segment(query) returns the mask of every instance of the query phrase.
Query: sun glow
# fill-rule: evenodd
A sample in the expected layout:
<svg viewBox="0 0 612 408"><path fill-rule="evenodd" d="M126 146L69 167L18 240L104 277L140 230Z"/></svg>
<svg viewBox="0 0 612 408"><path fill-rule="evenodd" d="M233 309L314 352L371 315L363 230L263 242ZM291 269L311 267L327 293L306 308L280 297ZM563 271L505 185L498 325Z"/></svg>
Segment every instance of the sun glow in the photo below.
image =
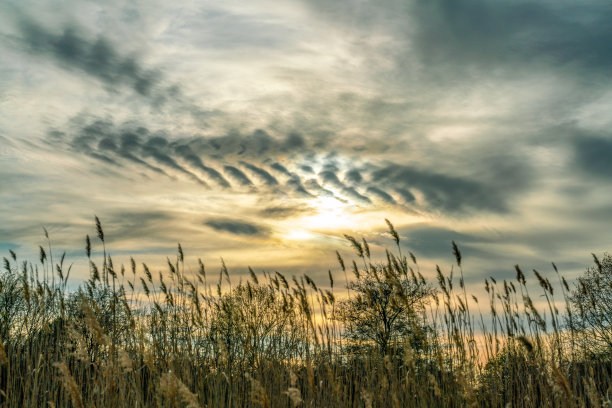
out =
<svg viewBox="0 0 612 408"><path fill-rule="evenodd" d="M283 235L283 239L294 241L307 241L314 240L321 237L321 233L328 231L337 231L350 228L354 226L356 221L352 211L355 207L355 204L332 197L319 197L308 203L312 209L312 213L300 217L296 219L292 219L290 225L287 226L288 232Z"/></svg>
<svg viewBox="0 0 612 408"><path fill-rule="evenodd" d="M421 217L414 215L409 216L404 212L395 211L389 208L363 207L348 199L329 196L323 196L309 200L307 204L311 210L307 213L296 218L291 218L282 222L280 238L286 241L320 243L326 242L330 243L329 239L338 239L344 233L352 234L380 229L384 223L384 219L389 217L395 220L401 220L402 224L422 221Z"/></svg>
<svg viewBox="0 0 612 408"><path fill-rule="evenodd" d="M311 232L301 229L297 230L294 230L290 231L282 236L283 239L293 241L305 241L315 239L316 235L311 233Z"/></svg>
<svg viewBox="0 0 612 408"><path fill-rule="evenodd" d="M302 219L304 225L310 229L321 230L334 230L347 228L351 226L352 222L351 211L354 207L354 204L337 199L333 197L319 197L312 203L315 213L311 215L307 216Z"/></svg>

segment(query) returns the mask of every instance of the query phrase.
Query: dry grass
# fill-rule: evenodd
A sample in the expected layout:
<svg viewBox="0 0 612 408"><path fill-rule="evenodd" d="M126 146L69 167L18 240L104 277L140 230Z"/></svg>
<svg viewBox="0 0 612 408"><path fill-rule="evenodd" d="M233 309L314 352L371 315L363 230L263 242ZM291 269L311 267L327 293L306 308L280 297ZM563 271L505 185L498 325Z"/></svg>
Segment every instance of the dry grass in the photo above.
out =
<svg viewBox="0 0 612 408"><path fill-rule="evenodd" d="M546 300L544 311L536 308L523 271L517 267L517 280L497 283L492 279L486 280L487 302L468 296L464 284L461 251L453 241L452 248L460 274L458 280L437 269L437 288L424 279L412 252L407 259L400 251L400 238L391 223L387 221L398 255L388 251L385 263L372 264L368 242L347 236L362 266L352 261L354 279L347 300L342 300L330 271L329 282L316 282L308 276L288 278L279 273L250 274L250 280L231 285L230 274L223 263L218 279L208 276L202 262L196 274L186 274L183 251L179 246L176 259L168 260L168 272L154 276L145 264L116 268L103 245L101 262L94 262L90 237L85 240L91 278L76 291L65 291L69 273L64 266L64 257L53 264L50 244L47 250L41 247L38 262L21 261L13 251L4 261L5 270L0 276L0 407L216 407L239 406L278 407L415 407L429 406L552 407L611 406L612 369L610 346L604 342L611 317L603 307L599 326L579 324L593 307L576 308L576 299L600 300L599 288L585 280L574 289L560 276L563 301L556 301L557 291L543 274L534 272L541 291L535 296ZM399 320L376 320L376 314L351 313L350 303L399 313ZM596 260L598 266L591 271L598 285L612 259ZM97 238L104 245L104 232L96 218ZM345 261L337 254L342 270L346 273ZM424 288L417 303L415 288ZM373 333L385 333L385 338L370 337ZM565 300L565 311L556 309ZM488 304L486 314L479 310Z"/></svg>

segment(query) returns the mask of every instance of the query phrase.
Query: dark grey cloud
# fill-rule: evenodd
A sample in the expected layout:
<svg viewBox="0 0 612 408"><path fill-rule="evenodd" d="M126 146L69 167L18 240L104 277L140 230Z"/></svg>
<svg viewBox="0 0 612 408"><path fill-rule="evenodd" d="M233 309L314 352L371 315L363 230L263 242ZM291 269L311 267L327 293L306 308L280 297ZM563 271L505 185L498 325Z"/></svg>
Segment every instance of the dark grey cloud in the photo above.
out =
<svg viewBox="0 0 612 408"><path fill-rule="evenodd" d="M156 172L168 176L166 172L160 168L152 165L143 159L151 158L158 163L186 175L200 185L206 186L206 183L190 171L177 163L166 151L169 143L167 139L159 135L152 135L145 127L129 128L118 128L108 121L97 120L89 124L75 130L76 135L66 143L75 150L85 153L90 156L112 164L119 165L118 159L122 158L145 167ZM51 139L57 140L58 136L50 135Z"/></svg>
<svg viewBox="0 0 612 408"><path fill-rule="evenodd" d="M205 138L195 138L189 144L193 151L198 154L201 154L220 159L228 157L260 157L267 154L275 145L275 140L266 132L262 130L256 130L251 134L243 135L235 130L224 136Z"/></svg>
<svg viewBox="0 0 612 408"><path fill-rule="evenodd" d="M564 69L607 73L612 65L612 51L607 43L612 34L612 5L606 2L583 2L579 3L528 1L508 2L488 0L415 0L407 10L410 14L415 35L411 37L411 42L427 67L435 71L439 68L456 73L458 69L478 67L488 69L492 67L511 73L519 65L521 69L540 66L553 70Z"/></svg>
<svg viewBox="0 0 612 408"><path fill-rule="evenodd" d="M342 193L351 198L359 202L363 203L370 204L371 202L370 198L358 192L354 187L344 186L342 189Z"/></svg>
<svg viewBox="0 0 612 408"><path fill-rule="evenodd" d="M202 185L208 185L193 171L199 171L221 186L227 188L231 185L218 170L204 164L202 157L217 161L225 161L248 155L247 151L253 154L257 153L258 158L272 157L279 152L284 143L273 140L266 132L258 131L243 139L235 134L217 138L196 137L171 139L162 132L154 132L136 123L127 123L118 126L109 120L82 118L76 117L65 131L49 131L49 142L68 145L72 149L108 163L120 166L123 159L170 177L161 167L176 170ZM278 180L263 168L241 160L240 165L247 169L267 186L272 187L280 185ZM270 166L278 171L290 176L288 183L292 190L303 195L309 194L303 186L298 175L290 172L277 162ZM227 163L222 169L227 175L241 185L249 186L254 184L243 171ZM188 164L190 168L180 165L179 161ZM160 167L151 164L150 160L156 162ZM237 152L231 153L231 148L237 148Z"/></svg>
<svg viewBox="0 0 612 408"><path fill-rule="evenodd" d="M270 167L280 173L289 176L293 176L293 174L287 170L284 166L279 163L273 163Z"/></svg>
<svg viewBox="0 0 612 408"><path fill-rule="evenodd" d="M348 182L355 184L361 183L363 180L363 178L359 170L355 169L351 169L345 174L344 179Z"/></svg>
<svg viewBox="0 0 612 408"><path fill-rule="evenodd" d="M395 200L391 195L384 191L376 187L371 186L367 188L367 192L375 196L389 204L396 204Z"/></svg>
<svg viewBox="0 0 612 408"><path fill-rule="evenodd" d="M612 32L612 3L605 1L549 1L531 0L509 1L487 0L365 0L356 5L350 0L329 1L319 0L308 0L303 3L329 24L335 26L341 25L346 32L354 34L355 49L363 53L373 61L392 58L394 62L393 69L382 68L376 78L390 87L388 91L399 90L400 95L418 92L420 105L436 103L425 99L431 93L451 95L454 90L476 79L481 84L486 80L498 78L528 78L535 75L567 81L579 86L599 87L607 78L612 67L612 50L608 45ZM393 40L369 46L362 38L375 37L376 33Z"/></svg>
<svg viewBox="0 0 612 408"><path fill-rule="evenodd" d="M50 143L63 143L75 151L83 153L91 157L116 166L121 166L120 159L124 159L160 174L170 177L164 170L147 162L138 156L141 152L142 136L148 134L148 130L141 127L134 129L117 129L111 121L97 119L83 125L77 125L65 132L53 130L49 132Z"/></svg>
<svg viewBox="0 0 612 408"><path fill-rule="evenodd" d="M312 149L301 136L290 134L284 138L276 136L274 137L264 130L258 129L250 133L242 133L237 130L229 131L226 135L213 137L195 137L189 140L183 142L188 145L194 154L209 157L213 159L260 160L265 157L276 157L282 154L297 154L301 155L311 151ZM299 142L294 141L295 137L299 137Z"/></svg>
<svg viewBox="0 0 612 408"><path fill-rule="evenodd" d="M117 150L117 146L115 142L116 141L111 138L107 137L105 138L100 140L98 144L98 149L101 150L106 150L115 151Z"/></svg>
<svg viewBox="0 0 612 408"><path fill-rule="evenodd" d="M252 236L265 236L269 234L269 228L256 224L244 221L226 218L222 218L220 219L212 219L205 222L205 225L217 231L226 232L237 235Z"/></svg>
<svg viewBox="0 0 612 408"><path fill-rule="evenodd" d="M175 226L180 219L179 215L168 211L154 210L141 210L137 211L117 209L100 214L100 218L109 241L114 242L132 239L141 239L147 237L156 237L163 235L163 231L171 225Z"/></svg>
<svg viewBox="0 0 612 408"><path fill-rule="evenodd" d="M479 181L436 173L407 166L392 164L385 167L372 171L372 181L383 188L406 190L413 188L422 192L431 208L453 212L470 209L500 211L508 211L504 193L500 191L494 186L489 186Z"/></svg>
<svg viewBox="0 0 612 408"><path fill-rule="evenodd" d="M325 184L327 183L339 189L344 195L349 197L354 200L359 202L369 204L371 203L371 199L357 191L356 187L345 185L338 177L336 173L338 169L337 165L333 163L327 163L324 168L320 173L319 171L319 176Z"/></svg>
<svg viewBox="0 0 612 408"><path fill-rule="evenodd" d="M399 188L394 188L394 191L401 196L405 203L412 203L416 200L415 199L414 195L409 191L405 189Z"/></svg>
<svg viewBox="0 0 612 408"><path fill-rule="evenodd" d="M158 167L152 165L146 161L136 156L136 154L140 154L141 140L140 134L147 132L143 127L135 130L126 129L117 134L119 140L118 149L116 152L119 156L132 162L143 166L160 174L170 177L165 171Z"/></svg>
<svg viewBox="0 0 612 408"><path fill-rule="evenodd" d="M575 157L576 163L579 169L599 179L604 179L612 181L612 138L608 137L607 138L591 135L582 134L575 137L572 142L575 150Z"/></svg>
<svg viewBox="0 0 612 408"><path fill-rule="evenodd" d="M307 165L303 165L299 167L303 172L307 173L314 174L314 170L311 166Z"/></svg>
<svg viewBox="0 0 612 408"><path fill-rule="evenodd" d="M320 185L316 179L309 179L304 182L305 187L309 190L313 191L319 194L321 194L327 197L332 197L337 198L334 193L330 190L324 188ZM345 200L340 200L343 201Z"/></svg>
<svg viewBox="0 0 612 408"><path fill-rule="evenodd" d="M344 187L344 185L339 179L335 172L333 170L329 169L330 170L324 170L320 172L319 171L319 176L324 183L328 183L334 186L339 187Z"/></svg>
<svg viewBox="0 0 612 408"><path fill-rule="evenodd" d="M265 170L261 168L246 162L240 162L241 165L249 170L254 174L268 186L274 186L278 185L278 181L271 174Z"/></svg>
<svg viewBox="0 0 612 408"><path fill-rule="evenodd" d="M463 233L443 227L426 224L416 224L406 228L403 228L398 231L401 237L402 246L415 253L417 257L421 256L439 258L451 257L452 253L451 241L455 241L462 251L462 255L471 256L479 255L478 250L474 248L475 244L487 242L487 240L477 236Z"/></svg>
<svg viewBox="0 0 612 408"><path fill-rule="evenodd" d="M90 41L77 27L64 27L62 31L57 33L47 29L30 19L22 18L19 27L23 43L29 52L34 54L52 58L66 68L77 70L97 78L111 88L122 86L128 87L144 97L153 98L156 104L164 103L168 98L176 98L180 95L178 88L163 86L161 71L145 69L135 56L122 56L109 41L102 37Z"/></svg>
<svg viewBox="0 0 612 408"><path fill-rule="evenodd" d="M204 172L207 176L215 181L220 186L225 188L229 188L231 186L228 182L218 171L213 168L206 166L199 157L195 155L187 145L177 145L175 148L176 153L182 158L186 161L192 166Z"/></svg>
<svg viewBox="0 0 612 408"><path fill-rule="evenodd" d="M253 185L252 181L241 171L235 167L233 166L228 165L224 166L224 171L232 178L241 185L245 186L249 186Z"/></svg>
<svg viewBox="0 0 612 408"><path fill-rule="evenodd" d="M285 143L273 138L263 131L257 131L245 137L235 133L220 137L196 137L172 139L163 132L150 130L136 122L127 122L117 126L111 120L77 116L68 125L65 131L49 130L48 140L51 145L66 145L73 150L113 165L119 168L127 161L172 178L164 169L174 170L186 175L201 185L207 185L197 174L202 174L222 187L231 188L227 179L213 167L205 165L202 158L206 158L215 162L230 179L243 186L253 186L253 182L245 172L234 165L233 161L239 158L257 154L257 159L273 160L284 149ZM301 197L309 197L313 196L303 184L299 174L291 172L278 162L273 162L269 167L290 178L285 182L286 191ZM260 166L244 161L237 162L269 187L276 187L281 184L272 174ZM361 199L360 195L353 189L347 193ZM319 186L316 188L325 194L331 194ZM232 148L239 149L232 154Z"/></svg>
<svg viewBox="0 0 612 408"><path fill-rule="evenodd" d="M457 212L469 210L508 211L507 198L511 193L519 191L527 186L530 172L529 165L509 154L505 156L487 156L475 160L472 164L480 178L474 179L432 172L428 170L390 163L382 167L376 167L366 162L359 170L350 167L346 172L337 161L328 156L318 176L325 188L313 180L303 182L299 173L293 173L276 161L269 166L277 172L290 177L285 183L286 191L306 198L314 195L337 196L331 190L336 190L338 194L364 204L372 204L373 197L395 206L397 202L392 194L396 193L404 203L414 205L414 191L420 191L425 199L423 211ZM231 185L220 172L203 163L202 157L209 158L222 167L225 174L239 185L252 186L254 182L231 161L245 155L247 151L263 153L257 159L273 161L283 145L263 131L255 132L243 140L238 134L231 134L220 138L198 137L172 139L163 132L150 130L135 123L126 123L118 126L109 120L80 118L73 121L66 131L51 132L48 139L56 143L64 143L73 149L110 164L120 165L125 160L169 177L168 170L173 170L183 174L202 185L208 185L197 174L201 174L226 188ZM273 175L262 167L240 159L239 164L268 187L276 187L281 184ZM241 149L236 153L230 153L230 147ZM351 184L346 184L340 179L339 174L344 174L343 179ZM260 151L254 144L261 140ZM230 145L218 144L228 141Z"/></svg>
<svg viewBox="0 0 612 408"><path fill-rule="evenodd" d="M302 183L301 179L296 175L292 175L292 177L287 181L287 185L292 188L292 190L300 195L307 197L312 197L312 194L306 190L306 189Z"/></svg>
<svg viewBox="0 0 612 408"><path fill-rule="evenodd" d="M292 132L287 135L287 136L284 142L284 147L286 151L293 151L302 149L306 147L306 142L302 135Z"/></svg>
<svg viewBox="0 0 612 408"><path fill-rule="evenodd" d="M270 207L267 207L257 213L263 217L274 219L285 219L300 215L311 211L310 207L304 206L274 206Z"/></svg>
<svg viewBox="0 0 612 408"><path fill-rule="evenodd" d="M184 174L202 186L206 186L208 185L192 172L179 165L176 161L162 150L168 145L168 141L164 138L159 136L155 136L148 139L141 147L144 156L154 158L159 163L176 170Z"/></svg>

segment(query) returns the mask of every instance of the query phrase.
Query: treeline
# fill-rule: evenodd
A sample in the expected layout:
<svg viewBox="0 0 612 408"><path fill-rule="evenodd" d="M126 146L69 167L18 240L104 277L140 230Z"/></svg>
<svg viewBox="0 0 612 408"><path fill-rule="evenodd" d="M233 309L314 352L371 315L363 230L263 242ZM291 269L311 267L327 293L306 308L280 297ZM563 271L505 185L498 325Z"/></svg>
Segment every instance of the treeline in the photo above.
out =
<svg viewBox="0 0 612 408"><path fill-rule="evenodd" d="M382 261L372 260L367 240L346 236L356 255L353 261L336 254L346 285L339 286L331 271L324 282L316 282L307 275L289 278L278 272L257 273L249 268L249 278L235 281L223 262L219 273L207 271L201 260L195 273L187 273L182 246L168 263L166 272L152 272L146 264L115 265L105 246L104 230L96 217L96 245L100 246L101 261L95 262L90 237L85 238L90 278L75 291L67 291L70 270L63 255L54 259L50 246L42 247L37 261L22 260L11 250L3 260L4 269L0 276L0 407L218 407L241 406L286 407L395 407L420 406L551 407L612 406L612 257L606 255L572 284L561 277L553 263L557 285L537 271L532 271L540 292L530 295L525 273L516 265L516 280L496 282L492 277L484 283L488 298L479 300L466 292L460 248L451 243L456 265L446 274L436 267L434 282L426 280L413 253L403 254L400 239L392 224L387 221L392 246ZM544 311L537 308L533 300L546 300Z"/></svg>

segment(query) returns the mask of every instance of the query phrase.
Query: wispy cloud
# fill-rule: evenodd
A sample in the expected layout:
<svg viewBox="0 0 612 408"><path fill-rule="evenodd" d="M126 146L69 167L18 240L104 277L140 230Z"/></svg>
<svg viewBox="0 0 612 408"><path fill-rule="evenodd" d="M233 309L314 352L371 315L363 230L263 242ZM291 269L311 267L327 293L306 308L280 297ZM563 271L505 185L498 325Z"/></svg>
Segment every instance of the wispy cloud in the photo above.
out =
<svg viewBox="0 0 612 408"><path fill-rule="evenodd" d="M102 37L91 40L87 39L78 28L68 26L56 33L45 28L31 19L22 18L19 25L22 43L30 53L51 58L67 69L77 71L95 77L113 90L123 87L128 88L146 98L156 105L164 104L167 100L179 97L180 91L177 87L164 84L163 75L159 70L145 68L135 55L122 56L109 41Z"/></svg>
<svg viewBox="0 0 612 408"><path fill-rule="evenodd" d="M310 213L313 209L306 206L299 206L277 206L267 207L259 211L258 214L266 218L275 219L285 219L301 215Z"/></svg>
<svg viewBox="0 0 612 408"><path fill-rule="evenodd" d="M231 233L231 234L249 236L266 236L269 232L269 228L260 225L245 221L232 219L215 218L205 222L205 225L217 231Z"/></svg>

